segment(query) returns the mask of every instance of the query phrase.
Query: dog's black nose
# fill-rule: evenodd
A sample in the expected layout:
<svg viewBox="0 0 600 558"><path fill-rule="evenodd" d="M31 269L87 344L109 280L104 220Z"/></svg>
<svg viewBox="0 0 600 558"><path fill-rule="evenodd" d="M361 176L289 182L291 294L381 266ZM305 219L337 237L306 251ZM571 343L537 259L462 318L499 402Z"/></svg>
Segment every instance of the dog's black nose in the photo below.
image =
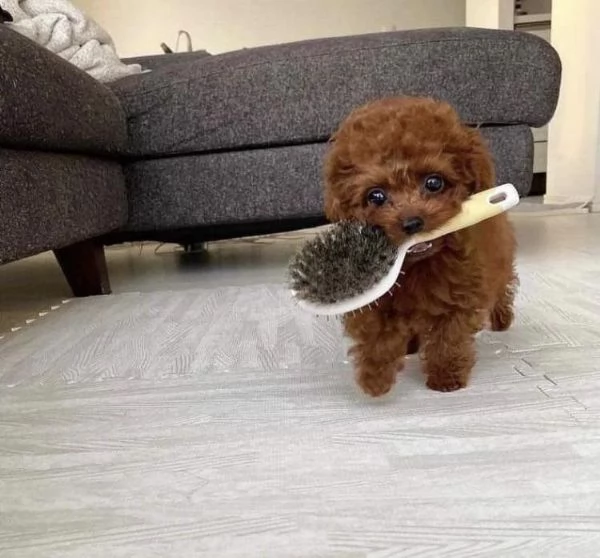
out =
<svg viewBox="0 0 600 558"><path fill-rule="evenodd" d="M424 227L424 220L420 217L411 217L402 221L402 228L405 233L409 235L415 234L421 231Z"/></svg>

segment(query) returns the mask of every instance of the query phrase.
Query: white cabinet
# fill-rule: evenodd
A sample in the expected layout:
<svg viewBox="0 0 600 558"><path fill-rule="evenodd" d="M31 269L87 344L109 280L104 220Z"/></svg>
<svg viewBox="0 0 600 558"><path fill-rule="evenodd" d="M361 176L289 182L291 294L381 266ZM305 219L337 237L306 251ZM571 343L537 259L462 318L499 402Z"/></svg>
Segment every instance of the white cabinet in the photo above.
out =
<svg viewBox="0 0 600 558"><path fill-rule="evenodd" d="M517 30L527 32L538 36L546 41L550 42L551 29L551 0L523 0L515 2L515 13L514 17L513 28ZM545 173L547 168L547 125L539 129L533 129L534 142L534 173Z"/></svg>

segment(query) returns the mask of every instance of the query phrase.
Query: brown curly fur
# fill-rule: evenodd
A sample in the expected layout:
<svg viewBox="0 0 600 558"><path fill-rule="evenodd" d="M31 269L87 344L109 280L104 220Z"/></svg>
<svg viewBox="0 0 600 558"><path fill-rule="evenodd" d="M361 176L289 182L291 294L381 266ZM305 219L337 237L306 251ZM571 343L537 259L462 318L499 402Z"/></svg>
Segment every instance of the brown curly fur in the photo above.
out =
<svg viewBox="0 0 600 558"><path fill-rule="evenodd" d="M502 215L437 240L424 256L409 256L405 262L400 286L379 301L376 307L344 317L345 330L355 343L351 351L355 361L358 383L367 394L380 397L391 389L408 353L418 349L422 358L429 388L447 392L465 387L475 362L474 336L488 321L494 330L507 330L513 319L513 297L517 279L514 270L515 239L506 215ZM419 216L425 220L425 231L434 229L459 212L462 202L474 193L495 186L495 179L492 159L479 132L462 124L457 114L448 104L429 99L404 97L376 101L354 111L335 134L325 164L325 208L329 220L355 219L382 227L390 238L399 244L406 239L401 226L402 219ZM438 194L424 192L422 186L425 176L436 173L444 177L447 186ZM374 187L383 187L389 199L382 207L373 206L366 201L367 192Z"/></svg>

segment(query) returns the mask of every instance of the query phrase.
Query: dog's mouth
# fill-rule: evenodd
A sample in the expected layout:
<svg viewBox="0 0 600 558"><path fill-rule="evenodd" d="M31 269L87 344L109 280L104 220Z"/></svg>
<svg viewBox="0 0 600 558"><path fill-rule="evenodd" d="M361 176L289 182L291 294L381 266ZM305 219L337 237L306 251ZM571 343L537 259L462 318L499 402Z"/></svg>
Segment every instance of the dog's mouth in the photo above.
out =
<svg viewBox="0 0 600 558"><path fill-rule="evenodd" d="M416 263L427 259L438 253L442 248L444 244L443 239L437 239L430 242L424 242L416 244L407 250L406 257L407 263Z"/></svg>

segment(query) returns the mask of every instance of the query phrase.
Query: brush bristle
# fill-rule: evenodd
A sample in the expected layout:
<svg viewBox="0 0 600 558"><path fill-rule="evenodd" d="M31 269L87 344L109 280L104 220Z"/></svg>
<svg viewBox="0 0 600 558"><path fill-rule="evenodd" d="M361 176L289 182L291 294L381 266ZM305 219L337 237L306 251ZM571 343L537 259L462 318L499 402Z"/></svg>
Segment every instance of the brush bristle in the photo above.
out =
<svg viewBox="0 0 600 558"><path fill-rule="evenodd" d="M289 279L290 287L299 299L318 304L332 304L359 295L369 289L386 275L393 265L397 254L397 249L380 229L353 222L341 222L308 241L292 259L289 266Z"/></svg>

